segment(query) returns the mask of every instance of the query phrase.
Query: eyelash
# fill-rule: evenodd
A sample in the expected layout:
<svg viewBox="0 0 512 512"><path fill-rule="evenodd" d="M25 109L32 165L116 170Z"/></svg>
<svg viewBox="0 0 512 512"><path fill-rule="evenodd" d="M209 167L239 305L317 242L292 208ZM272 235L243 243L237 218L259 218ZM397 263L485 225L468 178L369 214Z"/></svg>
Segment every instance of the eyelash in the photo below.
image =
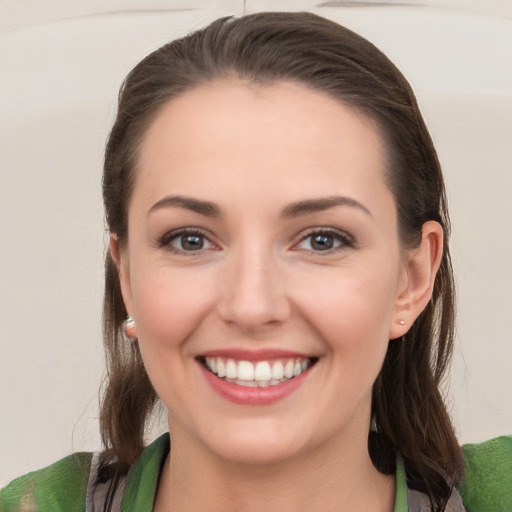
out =
<svg viewBox="0 0 512 512"><path fill-rule="evenodd" d="M306 234L302 236L298 243L294 244L292 250L296 251L301 250L298 246L305 241L315 236L325 236L332 237L337 245L331 248L325 250L303 249L311 253L328 255L349 248L355 247L355 242L352 236L345 232L332 228L310 228ZM219 247L210 240L207 232L199 228L192 227L190 228L182 228L168 232L159 239L157 245L160 249L164 247L175 253L184 254L200 253L204 250L209 250L210 248L201 247L197 250L188 250L177 248L172 245L173 241L186 236L196 236L201 238L203 246L205 241L215 247Z"/></svg>

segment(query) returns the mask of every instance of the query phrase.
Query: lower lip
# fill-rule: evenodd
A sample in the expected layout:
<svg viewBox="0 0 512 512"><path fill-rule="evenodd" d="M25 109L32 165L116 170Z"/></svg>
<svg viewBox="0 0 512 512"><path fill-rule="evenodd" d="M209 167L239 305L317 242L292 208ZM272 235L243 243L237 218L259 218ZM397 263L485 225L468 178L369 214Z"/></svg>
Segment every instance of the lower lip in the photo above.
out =
<svg viewBox="0 0 512 512"><path fill-rule="evenodd" d="M300 375L282 383L266 387L247 387L228 382L216 376L199 363L206 380L213 390L223 398L235 404L257 406L270 405L283 399L291 394L301 386L307 378L310 372L310 368Z"/></svg>

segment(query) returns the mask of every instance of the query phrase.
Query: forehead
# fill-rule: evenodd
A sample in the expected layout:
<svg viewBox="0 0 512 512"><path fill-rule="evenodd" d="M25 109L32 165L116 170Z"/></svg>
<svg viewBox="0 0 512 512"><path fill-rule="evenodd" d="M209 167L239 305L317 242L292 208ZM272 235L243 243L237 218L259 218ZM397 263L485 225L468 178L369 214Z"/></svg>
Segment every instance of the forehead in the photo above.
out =
<svg viewBox="0 0 512 512"><path fill-rule="evenodd" d="M385 152L382 139L374 121L326 94L295 83L287 82L263 85L237 81L217 81L188 91L166 103L149 127L141 143L136 188L146 189L174 188L173 193L201 194L213 188L240 191L263 185L274 188L281 187L282 196L308 193L312 195L333 194L332 187L338 187L357 190L375 186L385 187Z"/></svg>

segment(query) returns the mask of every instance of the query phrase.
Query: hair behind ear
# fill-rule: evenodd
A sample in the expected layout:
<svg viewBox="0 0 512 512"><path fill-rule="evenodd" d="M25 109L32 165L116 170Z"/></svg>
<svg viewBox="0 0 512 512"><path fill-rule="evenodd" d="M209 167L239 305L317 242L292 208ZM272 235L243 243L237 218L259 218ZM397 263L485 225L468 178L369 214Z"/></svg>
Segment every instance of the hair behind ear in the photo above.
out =
<svg viewBox="0 0 512 512"><path fill-rule="evenodd" d="M115 472L125 473L134 462L144 447L144 436L146 423L155 405L157 397L143 364L137 341L127 342L121 327L126 316L126 312L119 283L118 268L112 257L107 252L105 266L105 275L107 284L104 305L104 334L107 370L103 387L103 397L101 402L100 429L102 439L105 449L102 453L103 463L115 462Z"/></svg>
<svg viewBox="0 0 512 512"><path fill-rule="evenodd" d="M445 251L442 262L434 283L432 297L409 331L400 338L390 342L383 366L373 388L372 411L377 434L371 436L369 443L370 454L377 468L386 473L394 471L396 454L401 453L407 470L408 486L430 495L434 510L441 511L450 495L451 489L461 478L463 467L462 453L443 399L439 389L451 356L451 349L453 340L454 288L449 255Z"/></svg>

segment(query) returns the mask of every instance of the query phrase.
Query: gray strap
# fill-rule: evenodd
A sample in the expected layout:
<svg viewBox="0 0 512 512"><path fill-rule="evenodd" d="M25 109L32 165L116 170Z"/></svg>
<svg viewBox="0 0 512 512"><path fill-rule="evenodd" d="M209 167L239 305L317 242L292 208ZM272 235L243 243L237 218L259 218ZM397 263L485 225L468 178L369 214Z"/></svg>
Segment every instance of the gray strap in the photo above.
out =
<svg viewBox="0 0 512 512"><path fill-rule="evenodd" d="M106 502L111 482L110 480L105 482L97 483L99 467L99 453L94 453L92 457L86 493L86 512L105 512ZM115 490L115 493L112 502L111 512L121 512L121 505L126 482L126 478L124 476L119 482Z"/></svg>
<svg viewBox="0 0 512 512"><path fill-rule="evenodd" d="M416 490L408 489L408 512L431 512L431 508L430 501L427 495ZM445 509L445 512L467 512L464 506L460 495L454 487Z"/></svg>

